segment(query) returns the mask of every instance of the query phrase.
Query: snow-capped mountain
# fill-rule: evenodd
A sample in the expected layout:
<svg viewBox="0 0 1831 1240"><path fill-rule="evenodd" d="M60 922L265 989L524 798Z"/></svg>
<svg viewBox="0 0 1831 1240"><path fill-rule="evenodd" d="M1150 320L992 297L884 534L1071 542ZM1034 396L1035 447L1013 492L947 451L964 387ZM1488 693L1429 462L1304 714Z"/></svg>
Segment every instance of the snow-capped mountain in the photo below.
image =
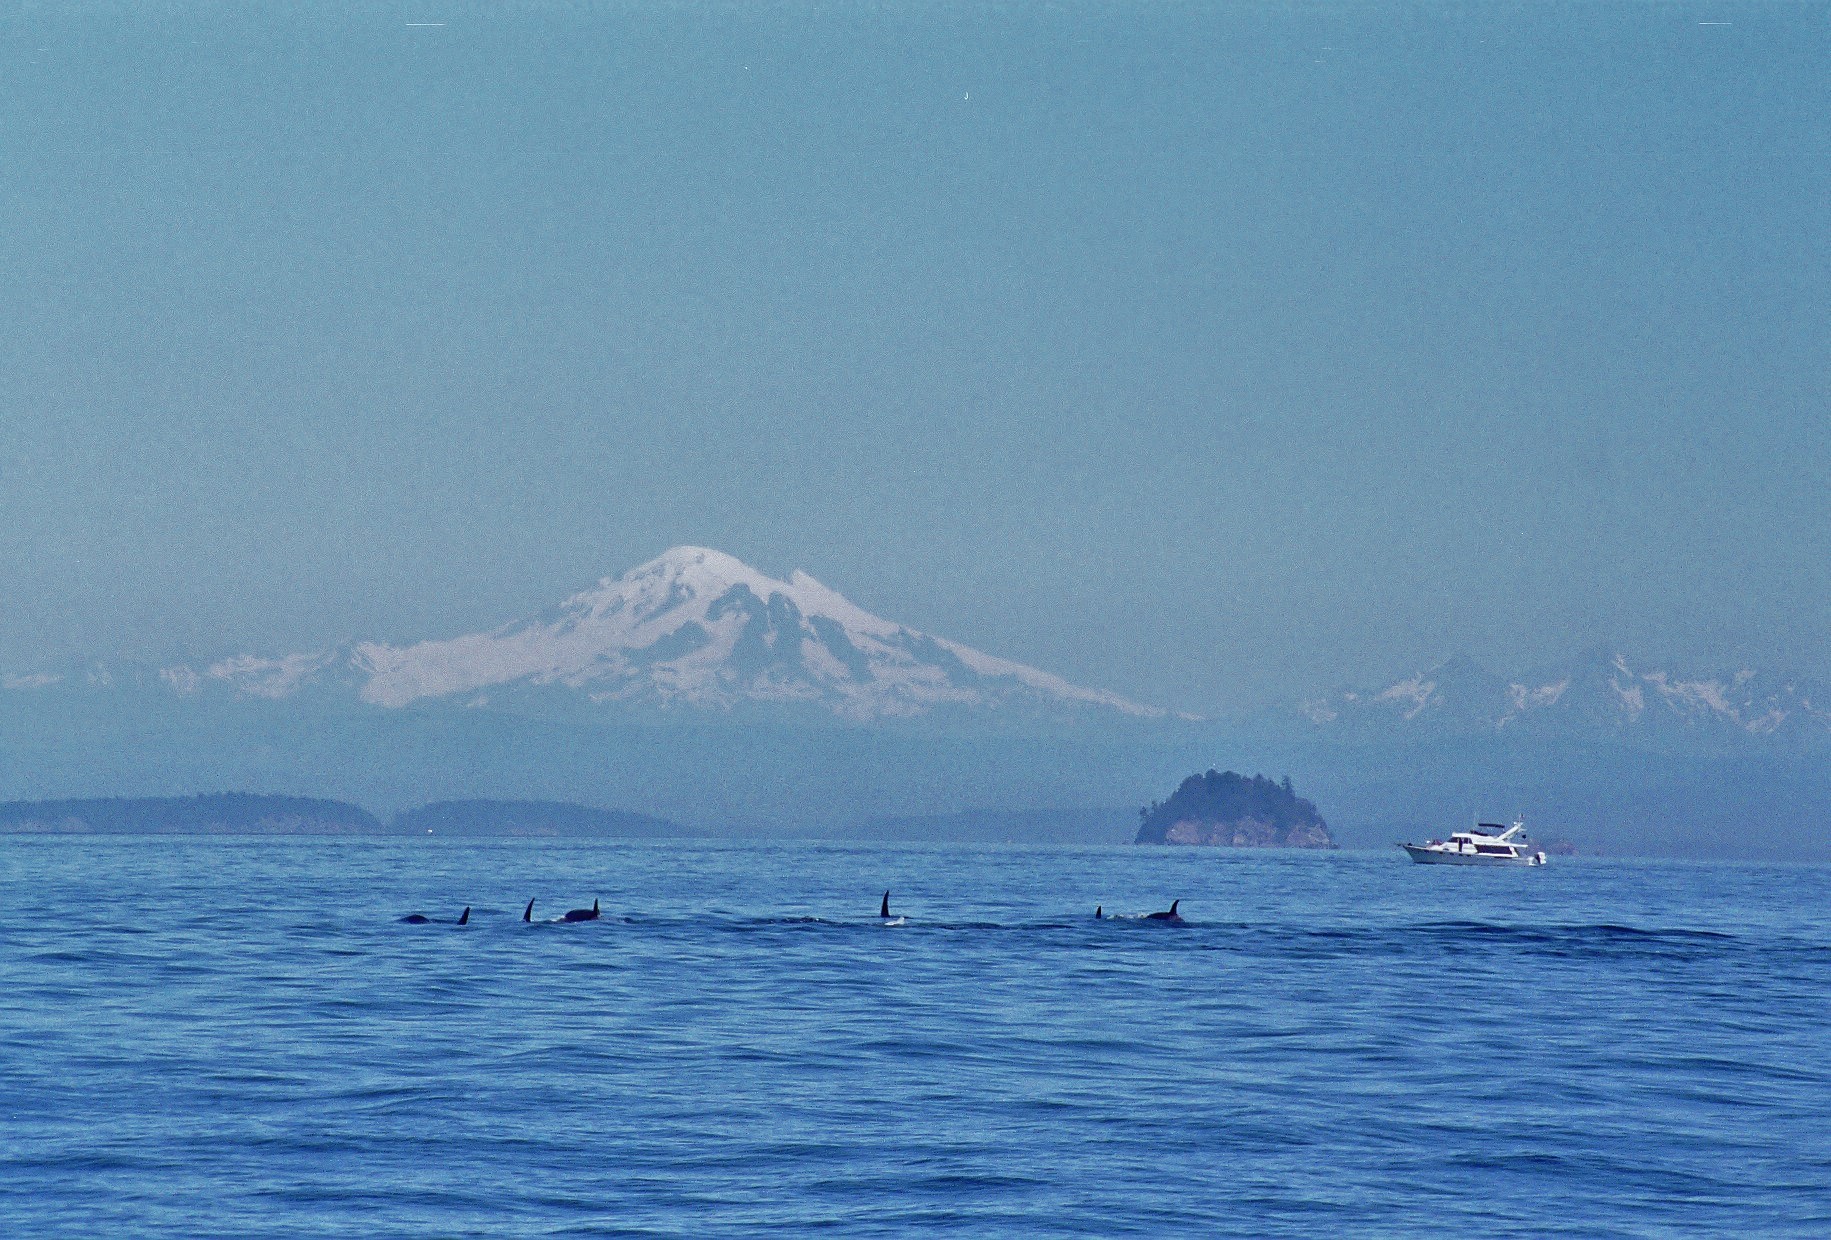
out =
<svg viewBox="0 0 1831 1240"><path fill-rule="evenodd" d="M1636 669L1621 654L1593 655L1564 668L1521 677L1500 676L1462 658L1372 691L1349 690L1304 704L1303 711L1314 724L1329 729L1376 729L1383 732L1428 731L1555 734L1566 737L1703 735L1820 738L1831 736L1831 695L1800 680L1746 668L1706 675Z"/></svg>
<svg viewBox="0 0 1831 1240"><path fill-rule="evenodd" d="M508 624L492 631L404 645L364 642L336 651L274 657L240 656L197 669L185 665L161 670L164 681L181 696L225 688L245 697L281 699L315 688L343 685L376 707L397 708L432 699L477 707L555 691L600 706L619 704L721 711L752 703L804 704L856 721L923 715L946 707L1007 712L1084 710L1156 717L1160 712L875 616L801 571L778 581L719 551L679 546L615 579L607 578L536 619Z"/></svg>

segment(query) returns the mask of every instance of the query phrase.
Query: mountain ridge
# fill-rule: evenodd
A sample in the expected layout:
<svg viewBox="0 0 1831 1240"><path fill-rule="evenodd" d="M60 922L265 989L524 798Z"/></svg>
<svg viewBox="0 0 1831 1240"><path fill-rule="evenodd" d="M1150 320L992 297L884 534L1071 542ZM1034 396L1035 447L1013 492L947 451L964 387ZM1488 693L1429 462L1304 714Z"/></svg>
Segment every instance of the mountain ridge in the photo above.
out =
<svg viewBox="0 0 1831 1240"><path fill-rule="evenodd" d="M1590 651L1566 664L1519 676L1500 675L1462 656L1375 689L1347 689L1302 703L1298 712L1320 732L1382 732L1395 735L1559 734L1571 739L1781 739L1821 740L1831 738L1831 692L1798 677L1779 675L1744 666L1714 673L1689 674L1658 668L1637 668L1625 655L1608 651Z"/></svg>
<svg viewBox="0 0 1831 1240"><path fill-rule="evenodd" d="M487 707L501 694L567 691L598 707L628 706L725 712L747 703L800 704L855 723L953 710L1030 713L1089 712L1158 719L1166 712L876 616L799 569L781 581L713 548L682 545L617 577L606 577L536 616L485 631L400 644L361 640L333 650L271 657L240 654L197 668L184 664L160 669L160 678L180 697L222 687L244 696L281 700L318 686L351 690L365 704L393 710L433 699Z"/></svg>
<svg viewBox="0 0 1831 1240"><path fill-rule="evenodd" d="M710 547L682 546L596 583L527 618L459 636L397 642L355 641L330 649L277 655L239 654L202 663L86 665L0 676L0 706L42 720L58 698L109 697L112 711L136 713L176 730L216 709L269 707L328 725L413 710L455 716L480 712L578 725L712 722L796 727L916 724L971 733L1198 724L1290 742L1414 745L1423 741L1520 740L1720 752L1752 746L1785 749L1831 741L1831 691L1796 677L1746 667L1700 674L1639 665L1604 648L1528 674L1503 675L1461 656L1377 687L1344 689L1290 706L1201 719L1148 706L876 616L800 569L779 580Z"/></svg>

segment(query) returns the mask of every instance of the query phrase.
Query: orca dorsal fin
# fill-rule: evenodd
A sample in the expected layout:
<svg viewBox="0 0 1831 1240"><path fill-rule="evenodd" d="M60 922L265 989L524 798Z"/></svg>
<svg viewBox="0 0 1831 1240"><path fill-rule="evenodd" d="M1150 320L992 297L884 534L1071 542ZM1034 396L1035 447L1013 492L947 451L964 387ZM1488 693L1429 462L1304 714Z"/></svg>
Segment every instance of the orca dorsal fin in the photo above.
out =
<svg viewBox="0 0 1831 1240"><path fill-rule="evenodd" d="M1103 906L1097 905L1094 916L1096 920L1103 919Z"/></svg>
<svg viewBox="0 0 1831 1240"><path fill-rule="evenodd" d="M525 922L531 922L531 914L534 904L534 900L530 899L526 906L522 920Z"/></svg>
<svg viewBox="0 0 1831 1240"><path fill-rule="evenodd" d="M880 908L880 917L888 919L891 915L889 905L889 897L890 893L887 889L883 896Z"/></svg>
<svg viewBox="0 0 1831 1240"><path fill-rule="evenodd" d="M469 906L465 906L456 924L462 926L468 924L471 910Z"/></svg>
<svg viewBox="0 0 1831 1240"><path fill-rule="evenodd" d="M1178 899L1174 900L1169 910L1170 915L1174 916L1178 916L1178 907L1181 900Z"/></svg>
<svg viewBox="0 0 1831 1240"><path fill-rule="evenodd" d="M597 898L594 898L594 902L592 908L592 912L594 916L599 915L599 902Z"/></svg>

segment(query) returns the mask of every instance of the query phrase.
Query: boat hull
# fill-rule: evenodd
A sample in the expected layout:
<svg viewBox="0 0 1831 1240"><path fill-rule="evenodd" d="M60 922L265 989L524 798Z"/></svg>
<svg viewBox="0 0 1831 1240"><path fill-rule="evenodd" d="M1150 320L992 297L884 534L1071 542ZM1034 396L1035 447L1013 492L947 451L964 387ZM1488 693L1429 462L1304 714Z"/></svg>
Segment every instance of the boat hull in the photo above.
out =
<svg viewBox="0 0 1831 1240"><path fill-rule="evenodd" d="M1536 854L1508 856L1437 850L1422 846L1403 844L1401 846L1415 863L1445 865L1522 867L1542 865Z"/></svg>

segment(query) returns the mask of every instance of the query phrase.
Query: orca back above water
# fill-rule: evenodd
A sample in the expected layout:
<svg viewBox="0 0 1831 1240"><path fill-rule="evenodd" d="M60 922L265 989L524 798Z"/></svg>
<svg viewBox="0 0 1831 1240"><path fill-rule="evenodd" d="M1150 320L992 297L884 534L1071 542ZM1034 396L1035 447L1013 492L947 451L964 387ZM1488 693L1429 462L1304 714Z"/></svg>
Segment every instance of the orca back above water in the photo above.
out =
<svg viewBox="0 0 1831 1240"><path fill-rule="evenodd" d="M1178 911L1180 900L1174 900L1169 910L1150 913L1146 915L1146 919L1156 921L1179 922L1183 920Z"/></svg>
<svg viewBox="0 0 1831 1240"><path fill-rule="evenodd" d="M599 903L595 898L593 905L589 910L583 909L568 910L561 919L563 922L570 923L600 919Z"/></svg>
<svg viewBox="0 0 1831 1240"><path fill-rule="evenodd" d="M417 925L433 924L438 920L422 914L416 913L399 918L401 923ZM453 924L460 926L467 925L471 911L470 906L465 906L460 916Z"/></svg>

